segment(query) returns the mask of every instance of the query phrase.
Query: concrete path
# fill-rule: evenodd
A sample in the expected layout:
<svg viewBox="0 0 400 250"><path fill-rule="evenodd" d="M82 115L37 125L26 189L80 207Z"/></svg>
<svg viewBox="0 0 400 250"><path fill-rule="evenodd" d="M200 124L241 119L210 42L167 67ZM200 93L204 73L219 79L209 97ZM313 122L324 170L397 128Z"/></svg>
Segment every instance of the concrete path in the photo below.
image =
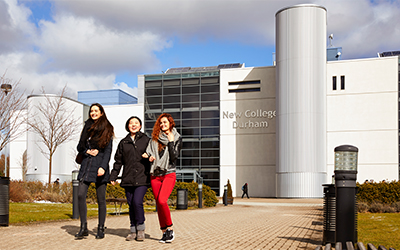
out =
<svg viewBox="0 0 400 250"><path fill-rule="evenodd" d="M172 219L174 224L175 240L171 243L162 244L157 241L163 236L159 229L158 218L155 212L146 213L146 238L144 242L124 241L129 231L129 219L127 215L115 216L108 215L106 222L106 235L104 239L96 240L95 236L97 228L97 219L90 219L88 223L90 234L85 240L74 240L74 234L78 232L80 224L78 220L72 220L57 222L42 223L26 226L18 226L0 227L0 249L39 249L44 250L67 249L197 249L314 249L322 243L323 199L267 199L255 198L245 199L235 198L233 205L225 206L219 203L216 207L191 210L182 210L172 211Z"/></svg>

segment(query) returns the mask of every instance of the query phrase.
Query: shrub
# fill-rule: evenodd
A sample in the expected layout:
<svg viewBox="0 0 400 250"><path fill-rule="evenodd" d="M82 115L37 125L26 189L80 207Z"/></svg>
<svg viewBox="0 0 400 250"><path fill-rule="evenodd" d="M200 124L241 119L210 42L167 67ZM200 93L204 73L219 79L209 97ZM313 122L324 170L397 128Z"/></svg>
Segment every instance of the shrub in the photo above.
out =
<svg viewBox="0 0 400 250"><path fill-rule="evenodd" d="M31 201L31 197L24 186L22 181L10 181L9 192L9 199L14 202L27 202Z"/></svg>
<svg viewBox="0 0 400 250"><path fill-rule="evenodd" d="M395 212L400 212L400 202L396 202L390 205L395 209Z"/></svg>
<svg viewBox="0 0 400 250"><path fill-rule="evenodd" d="M400 202L400 181L392 181L394 182L367 183L361 184L357 184L358 192L357 197L358 201L367 202L365 203L371 204L374 202L379 202L383 204L391 204L396 202Z"/></svg>
<svg viewBox="0 0 400 250"><path fill-rule="evenodd" d="M383 208L384 208L383 204L379 203L373 203L370 205L369 212L374 213L379 213L383 212Z"/></svg>
<svg viewBox="0 0 400 250"><path fill-rule="evenodd" d="M367 203L363 202L358 202L357 207L357 212L362 213L368 212L369 208L369 205Z"/></svg>
<svg viewBox="0 0 400 250"><path fill-rule="evenodd" d="M389 205L383 205L383 207L382 212L385 213L395 213L396 211L397 210L393 207Z"/></svg>
<svg viewBox="0 0 400 250"><path fill-rule="evenodd" d="M53 202L72 203L73 189L71 182L65 182L61 184L44 184L39 181L29 181L25 182L21 181L10 181L10 200L14 202L31 202L35 200L44 200ZM198 202L198 184L194 182L190 183L182 182L176 182L175 186L169 198L169 204L174 205L176 204L176 197L177 189L182 188L188 189L188 206L196 206ZM203 202L204 206L215 206L218 202L215 192L207 185L203 185ZM118 183L115 185L107 185L106 193L106 197L111 198L125 198L125 189ZM97 203L96 189L94 182L88 187L87 200L88 203ZM155 205L154 196L151 188L148 188L144 198L145 203L151 205Z"/></svg>

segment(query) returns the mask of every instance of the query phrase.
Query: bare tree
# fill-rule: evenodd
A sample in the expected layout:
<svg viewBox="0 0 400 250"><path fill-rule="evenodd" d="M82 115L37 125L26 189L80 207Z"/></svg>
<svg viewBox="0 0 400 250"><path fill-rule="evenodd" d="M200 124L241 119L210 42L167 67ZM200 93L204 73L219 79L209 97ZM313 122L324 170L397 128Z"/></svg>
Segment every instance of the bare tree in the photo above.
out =
<svg viewBox="0 0 400 250"><path fill-rule="evenodd" d="M28 163L27 150L25 150L22 155L18 161L18 165L21 167L22 175L22 180L25 181L26 181L26 176L28 168Z"/></svg>
<svg viewBox="0 0 400 250"><path fill-rule="evenodd" d="M6 145L26 131L19 129L22 124L24 124L25 119L25 115L27 104L27 100L25 96L25 93L20 91L19 88L20 81L16 81L5 77L6 73L4 73L0 78L0 82L2 89L0 95L0 151L4 149Z"/></svg>
<svg viewBox="0 0 400 250"><path fill-rule="evenodd" d="M46 94L44 88L42 88L42 94L46 97L46 102L38 104L34 108L38 112L28 116L27 122L29 129L39 135L39 143L36 143L40 151L49 161L49 183L51 183L52 165L53 156L58 147L62 144L73 139L73 136L78 132L78 128L82 126L81 118L74 119L75 108L68 107L64 97L66 90L66 85L57 96Z"/></svg>

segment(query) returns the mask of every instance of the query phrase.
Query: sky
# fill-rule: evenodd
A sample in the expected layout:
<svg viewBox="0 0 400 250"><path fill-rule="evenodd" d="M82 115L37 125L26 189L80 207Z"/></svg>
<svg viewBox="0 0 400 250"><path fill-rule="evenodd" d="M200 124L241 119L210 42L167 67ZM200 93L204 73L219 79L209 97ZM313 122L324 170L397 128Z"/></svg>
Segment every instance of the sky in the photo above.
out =
<svg viewBox="0 0 400 250"><path fill-rule="evenodd" d="M272 66L275 49L275 15L280 9L298 4L311 3L327 8L327 37L334 33L333 46L342 47L342 60L377 57L378 52L400 50L400 0L311 0L307 1L291 0L121 0L58 0L50 1L28 0L0 0L0 74L15 80L20 80L20 87L30 93L38 94L43 87L47 93L57 94L67 84L67 96L76 99L78 91L119 88L135 96L137 92L137 75L161 73L169 68L211 66L230 63L244 63L246 67Z"/></svg>

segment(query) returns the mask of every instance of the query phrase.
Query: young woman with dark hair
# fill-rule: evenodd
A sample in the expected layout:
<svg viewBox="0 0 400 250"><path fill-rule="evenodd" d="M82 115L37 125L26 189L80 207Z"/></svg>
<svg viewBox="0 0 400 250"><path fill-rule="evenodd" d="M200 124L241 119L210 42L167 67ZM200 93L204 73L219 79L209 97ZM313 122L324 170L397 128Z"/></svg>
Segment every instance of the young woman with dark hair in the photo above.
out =
<svg viewBox="0 0 400 250"><path fill-rule="evenodd" d="M110 175L111 184L115 185L119 173L123 165L121 185L124 189L129 207L130 229L131 233L126 238L127 241L135 240L142 241L145 239L145 215L143 207L143 199L150 184L150 165L148 159L141 158L146 149L150 138L141 132L142 124L141 120L137 116L132 116L127 121L125 127L129 134L123 139L120 142L114 157L115 161Z"/></svg>
<svg viewBox="0 0 400 250"><path fill-rule="evenodd" d="M90 106L89 113L89 118L86 122L82 131L79 143L77 147L77 151L84 154L78 176L79 183L78 190L78 205L81 224L80 231L74 236L78 239L81 239L88 235L87 220L87 210L86 199L88 188L91 183L95 183L98 205L98 227L96 239L100 239L104 238L104 227L106 216L106 189L110 174L109 171L109 161L111 156L112 146L112 142L114 135L114 131L113 127L107 118L103 108L100 104L96 103Z"/></svg>
<svg viewBox="0 0 400 250"><path fill-rule="evenodd" d="M175 237L172 228L172 221L170 212L167 201L174 187L176 179L176 161L179 155L182 145L182 139L175 127L175 123L171 115L163 112L158 118L153 128L152 139L147 147L146 152L143 156L144 158L148 158L151 163L150 174L151 184L154 196L156 200L159 222L163 235L159 243L169 243L173 241Z"/></svg>

